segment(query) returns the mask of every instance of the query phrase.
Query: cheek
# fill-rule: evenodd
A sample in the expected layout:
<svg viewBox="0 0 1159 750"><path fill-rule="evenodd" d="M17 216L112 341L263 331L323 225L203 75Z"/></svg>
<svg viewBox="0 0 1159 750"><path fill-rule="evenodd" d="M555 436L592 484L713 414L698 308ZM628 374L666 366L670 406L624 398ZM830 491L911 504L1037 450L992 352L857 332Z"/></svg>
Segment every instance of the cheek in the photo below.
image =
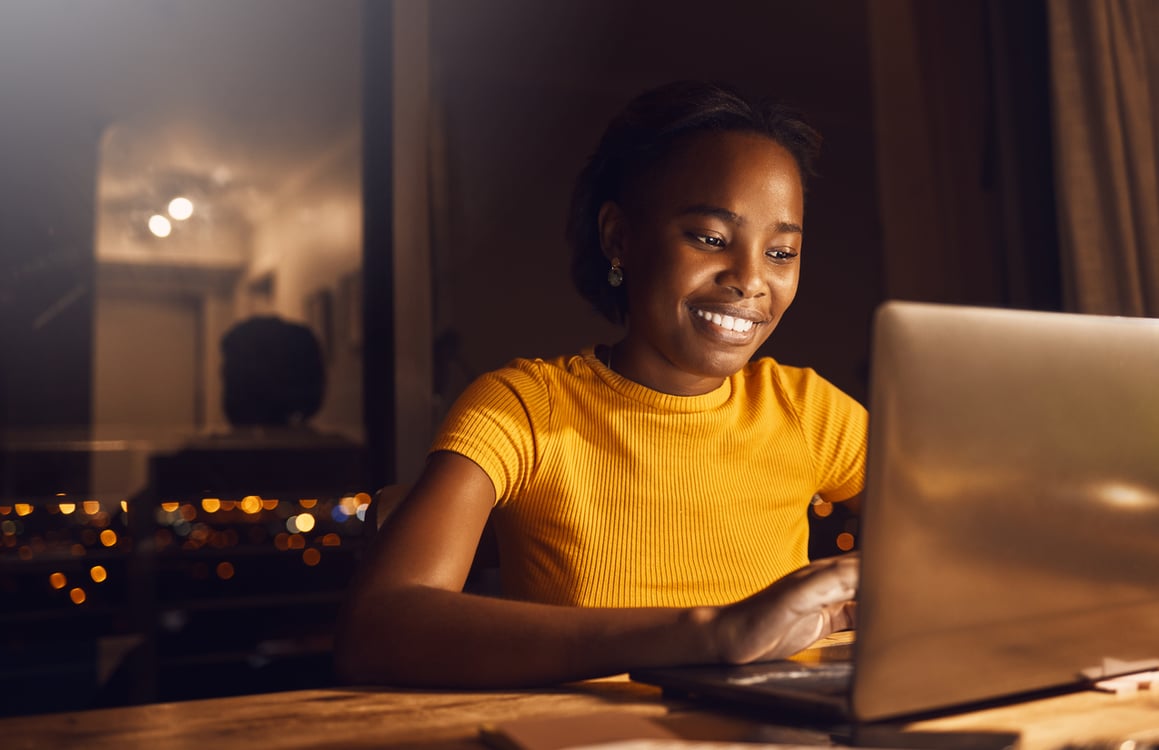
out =
<svg viewBox="0 0 1159 750"><path fill-rule="evenodd" d="M778 298L778 303L782 310L788 307L794 299L797 291L800 276L799 269L795 267L792 271L779 275L772 281L771 286L775 291L775 293Z"/></svg>

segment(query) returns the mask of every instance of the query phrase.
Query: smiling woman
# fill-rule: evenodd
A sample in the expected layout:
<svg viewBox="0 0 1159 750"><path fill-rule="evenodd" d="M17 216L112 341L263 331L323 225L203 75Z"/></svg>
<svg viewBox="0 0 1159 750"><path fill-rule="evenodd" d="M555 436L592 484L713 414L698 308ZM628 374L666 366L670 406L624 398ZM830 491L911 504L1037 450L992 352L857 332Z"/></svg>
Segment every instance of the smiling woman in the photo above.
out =
<svg viewBox="0 0 1159 750"><path fill-rule="evenodd" d="M643 204L633 209L608 200L599 213L601 250L620 261L625 277L624 289L630 315L627 336L613 348L618 373L661 392L692 396L712 390L749 360L770 335L796 294L802 233L803 189L797 165L789 150L768 137L743 131L689 135L674 147L680 156L653 177L647 196L630 202Z"/></svg>
<svg viewBox="0 0 1159 750"><path fill-rule="evenodd" d="M659 665L748 661L791 654L834 630L850 627L858 561L850 556L808 563L806 512L814 496L834 503L858 495L864 482L865 410L812 370L784 366L769 358L752 359L796 296L803 236L804 182L819 137L803 122L777 107L749 101L731 90L711 84L678 83L645 93L612 122L576 185L569 228L576 288L606 316L625 325L623 339L552 360L519 359L474 381L448 414L418 482L386 524L352 591L339 639L339 668L354 681L491 687L562 681ZM497 533L504 599L462 592L480 538L489 520Z"/></svg>

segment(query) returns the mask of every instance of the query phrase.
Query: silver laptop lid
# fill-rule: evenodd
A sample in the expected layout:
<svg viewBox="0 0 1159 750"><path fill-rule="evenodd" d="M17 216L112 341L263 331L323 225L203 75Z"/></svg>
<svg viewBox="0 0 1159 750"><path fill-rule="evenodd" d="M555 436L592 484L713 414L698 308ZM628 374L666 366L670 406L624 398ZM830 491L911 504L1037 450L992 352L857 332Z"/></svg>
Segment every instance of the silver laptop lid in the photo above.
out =
<svg viewBox="0 0 1159 750"><path fill-rule="evenodd" d="M862 523L862 577L852 711L861 720L936 709L1067 684L1087 678L1159 665L1159 320L1135 319L891 302L880 307L875 320L867 494Z"/></svg>

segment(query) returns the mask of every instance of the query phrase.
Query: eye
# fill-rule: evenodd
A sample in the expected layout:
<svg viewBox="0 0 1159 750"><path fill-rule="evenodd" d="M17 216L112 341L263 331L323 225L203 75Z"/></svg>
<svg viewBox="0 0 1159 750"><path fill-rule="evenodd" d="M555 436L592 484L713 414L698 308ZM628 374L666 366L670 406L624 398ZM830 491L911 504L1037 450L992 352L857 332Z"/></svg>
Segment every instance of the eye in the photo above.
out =
<svg viewBox="0 0 1159 750"><path fill-rule="evenodd" d="M800 254L790 247L777 247L769 249L766 254L774 263L782 264L789 263Z"/></svg>
<svg viewBox="0 0 1159 750"><path fill-rule="evenodd" d="M724 248L726 243L723 238L713 235L694 233L689 233L689 237L701 244L714 248Z"/></svg>

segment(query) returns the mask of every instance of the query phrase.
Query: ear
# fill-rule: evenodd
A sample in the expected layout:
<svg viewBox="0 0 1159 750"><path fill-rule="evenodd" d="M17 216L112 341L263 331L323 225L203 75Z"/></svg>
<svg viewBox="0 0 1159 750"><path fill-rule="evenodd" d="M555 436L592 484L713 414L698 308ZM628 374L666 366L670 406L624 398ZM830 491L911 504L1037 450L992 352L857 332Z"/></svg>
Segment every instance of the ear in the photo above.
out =
<svg viewBox="0 0 1159 750"><path fill-rule="evenodd" d="M623 210L618 204L608 201L601 206L598 216L598 226L601 249L604 255L609 261L615 258L623 260L624 256L625 235L627 230L627 220Z"/></svg>

